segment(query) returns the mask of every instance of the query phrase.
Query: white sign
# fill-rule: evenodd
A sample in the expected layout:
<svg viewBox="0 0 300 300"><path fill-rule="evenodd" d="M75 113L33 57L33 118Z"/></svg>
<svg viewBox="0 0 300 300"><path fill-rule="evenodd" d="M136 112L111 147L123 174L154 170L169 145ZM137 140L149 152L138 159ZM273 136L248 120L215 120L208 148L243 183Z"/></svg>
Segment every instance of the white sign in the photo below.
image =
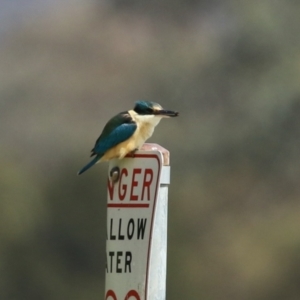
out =
<svg viewBox="0 0 300 300"><path fill-rule="evenodd" d="M110 300L123 300L127 299L134 300L146 300L147 296L147 287L149 280L149 266L151 254L151 240L153 231L154 215L159 188L162 165L162 154L158 151L153 152L143 151L134 155L134 158L128 157L121 160L112 160L109 166L109 170L116 166L120 167L120 174L118 182L114 184L109 180L108 185L107 216L107 240L106 253L107 257L106 270L106 284L105 299Z"/></svg>

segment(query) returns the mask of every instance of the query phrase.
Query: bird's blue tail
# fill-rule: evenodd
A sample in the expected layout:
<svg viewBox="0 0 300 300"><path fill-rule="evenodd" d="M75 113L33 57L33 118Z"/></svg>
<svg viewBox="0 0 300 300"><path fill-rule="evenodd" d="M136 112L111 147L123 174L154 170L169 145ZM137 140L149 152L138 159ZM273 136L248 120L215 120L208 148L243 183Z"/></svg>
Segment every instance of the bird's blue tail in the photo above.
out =
<svg viewBox="0 0 300 300"><path fill-rule="evenodd" d="M79 175L86 171L87 170L99 161L101 157L102 156L98 155L85 166L79 171L78 171L77 175Z"/></svg>

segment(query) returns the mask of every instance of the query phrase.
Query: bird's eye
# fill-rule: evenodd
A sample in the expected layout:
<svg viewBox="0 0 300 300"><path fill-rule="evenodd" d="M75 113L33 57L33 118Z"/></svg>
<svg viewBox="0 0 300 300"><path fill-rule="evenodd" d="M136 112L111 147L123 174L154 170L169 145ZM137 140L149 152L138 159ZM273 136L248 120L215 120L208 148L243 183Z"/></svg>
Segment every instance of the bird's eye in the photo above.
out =
<svg viewBox="0 0 300 300"><path fill-rule="evenodd" d="M145 105L146 106L136 105L135 109L134 107L135 112L141 115L144 115L153 114L153 112L152 108Z"/></svg>

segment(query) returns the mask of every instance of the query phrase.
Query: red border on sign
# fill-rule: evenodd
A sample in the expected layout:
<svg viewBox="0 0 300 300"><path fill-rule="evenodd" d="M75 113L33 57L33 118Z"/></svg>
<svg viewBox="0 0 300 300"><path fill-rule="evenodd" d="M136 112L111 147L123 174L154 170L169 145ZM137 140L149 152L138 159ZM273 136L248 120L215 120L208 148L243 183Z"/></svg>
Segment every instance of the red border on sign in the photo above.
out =
<svg viewBox="0 0 300 300"><path fill-rule="evenodd" d="M157 195L159 188L159 183L161 172L161 166L159 158L157 154L136 154L133 156L138 157L149 157L156 158L158 163L158 172L159 176L157 178L156 189L153 206L151 220L150 232L149 237L148 251L147 258L146 272L145 293L145 300L147 300L148 279L149 275L150 253L151 251L151 243L152 239L153 227L154 214L156 206L157 199Z"/></svg>

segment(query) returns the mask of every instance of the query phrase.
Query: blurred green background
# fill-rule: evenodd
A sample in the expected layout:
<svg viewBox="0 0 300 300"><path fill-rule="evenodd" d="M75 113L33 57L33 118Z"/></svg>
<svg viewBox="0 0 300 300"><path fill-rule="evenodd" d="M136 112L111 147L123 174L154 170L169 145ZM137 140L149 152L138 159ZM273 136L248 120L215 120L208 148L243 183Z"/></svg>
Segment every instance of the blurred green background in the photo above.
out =
<svg viewBox="0 0 300 300"><path fill-rule="evenodd" d="M89 152L108 119L116 113L132 108L137 99L153 100L168 109L179 110L180 118L163 120L150 140L163 146L171 152L171 183L169 191L169 225L167 299L300 300L300 37L300 2L291 0L280 1L264 0L243 1L229 0L124 1L60 0L37 1L1 0L0 5L0 157L0 299L19 300L102 299L104 294L106 219L106 184L107 164L101 164L79 177L75 174L89 159Z"/></svg>

